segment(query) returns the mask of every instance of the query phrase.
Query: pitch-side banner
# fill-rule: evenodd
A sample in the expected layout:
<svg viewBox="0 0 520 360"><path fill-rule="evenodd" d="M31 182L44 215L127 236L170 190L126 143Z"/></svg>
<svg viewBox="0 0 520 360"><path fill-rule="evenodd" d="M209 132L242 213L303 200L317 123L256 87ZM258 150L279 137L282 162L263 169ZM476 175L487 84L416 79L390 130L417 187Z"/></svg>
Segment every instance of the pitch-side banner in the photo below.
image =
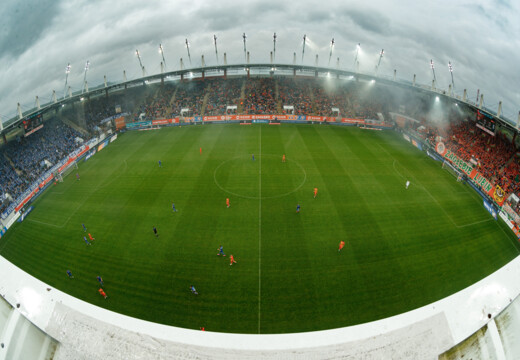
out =
<svg viewBox="0 0 520 360"><path fill-rule="evenodd" d="M364 122L363 120L359 119L346 118L342 118L341 121L342 123L359 124L363 124Z"/></svg>
<svg viewBox="0 0 520 360"><path fill-rule="evenodd" d="M184 121L187 122L199 122L203 120L203 117L199 116L195 116L191 117L184 117Z"/></svg>
<svg viewBox="0 0 520 360"><path fill-rule="evenodd" d="M116 130L124 129L126 127L125 118L123 117L119 117L115 119L114 120L116 128Z"/></svg>
<svg viewBox="0 0 520 360"><path fill-rule="evenodd" d="M440 142L436 144L436 151L442 156L446 159L450 161L453 165L463 172L477 185L486 193L500 206L502 206L505 200L505 194L499 185L494 186L491 182L475 169L473 167L471 164L467 163L450 150L445 147L444 143Z"/></svg>
<svg viewBox="0 0 520 360"><path fill-rule="evenodd" d="M305 121L307 117L303 115L221 115L217 116L204 116L202 121L230 121L251 120L282 120L301 121Z"/></svg>
<svg viewBox="0 0 520 360"><path fill-rule="evenodd" d="M207 116L202 117L203 121L208 122L222 121L261 120L269 120L292 121L306 121L329 122L338 122L336 117L319 116L301 115L287 115L283 114L275 115L266 115L229 115ZM341 123L360 124L365 124L365 120L361 119L341 118ZM389 125L383 124L378 125L383 127Z"/></svg>
<svg viewBox="0 0 520 360"><path fill-rule="evenodd" d="M173 119L157 119L152 121L152 125L167 125L172 123Z"/></svg>

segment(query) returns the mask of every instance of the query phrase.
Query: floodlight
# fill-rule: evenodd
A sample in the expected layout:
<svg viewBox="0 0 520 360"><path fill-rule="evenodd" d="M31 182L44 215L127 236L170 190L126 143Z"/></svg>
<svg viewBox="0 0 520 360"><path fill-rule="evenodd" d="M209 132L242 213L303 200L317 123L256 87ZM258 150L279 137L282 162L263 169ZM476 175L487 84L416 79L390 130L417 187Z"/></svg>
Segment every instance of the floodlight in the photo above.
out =
<svg viewBox="0 0 520 360"><path fill-rule="evenodd" d="M358 59L358 55L361 49L360 43L358 43L356 47L356 52L354 62L354 68L358 62L357 59Z"/></svg>
<svg viewBox="0 0 520 360"><path fill-rule="evenodd" d="M432 70L433 78L433 79L436 83L436 78L434 66L433 60L431 58L430 63L430 65Z"/></svg>

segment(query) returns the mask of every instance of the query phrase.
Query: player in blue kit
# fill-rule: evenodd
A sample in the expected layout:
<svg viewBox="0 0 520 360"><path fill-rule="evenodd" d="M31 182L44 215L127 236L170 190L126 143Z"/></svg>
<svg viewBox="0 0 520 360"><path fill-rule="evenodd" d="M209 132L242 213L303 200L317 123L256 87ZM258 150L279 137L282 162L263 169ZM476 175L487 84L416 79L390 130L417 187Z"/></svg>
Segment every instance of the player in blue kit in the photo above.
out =
<svg viewBox="0 0 520 360"><path fill-rule="evenodd" d="M220 246L217 250L220 252L216 254L219 256L222 255L222 256L226 256L223 250L223 246L221 244Z"/></svg>
<svg viewBox="0 0 520 360"><path fill-rule="evenodd" d="M177 212L176 208L174 203L172 203L172 208L173 212Z"/></svg>
<svg viewBox="0 0 520 360"><path fill-rule="evenodd" d="M162 163L160 159L158 162L160 168L161 166L162 168Z"/></svg>
<svg viewBox="0 0 520 360"><path fill-rule="evenodd" d="M84 238L83 238L85 242L87 245L91 245L91 242L88 241L85 235Z"/></svg>
<svg viewBox="0 0 520 360"><path fill-rule="evenodd" d="M103 288L104 284L103 280L101 276L97 276L97 279L100 284L101 288L102 286Z"/></svg>
<svg viewBox="0 0 520 360"><path fill-rule="evenodd" d="M196 295L198 295L198 293L193 285L191 285L190 288L191 292Z"/></svg>
<svg viewBox="0 0 520 360"><path fill-rule="evenodd" d="M82 227L83 227L85 233L87 230L87 229L84 223L82 223Z"/></svg>
<svg viewBox="0 0 520 360"><path fill-rule="evenodd" d="M66 272L69 278L74 278L74 276L72 274L70 270L67 270Z"/></svg>
<svg viewBox="0 0 520 360"><path fill-rule="evenodd" d="M300 204L297 204L296 211L298 214L300 211Z"/></svg>

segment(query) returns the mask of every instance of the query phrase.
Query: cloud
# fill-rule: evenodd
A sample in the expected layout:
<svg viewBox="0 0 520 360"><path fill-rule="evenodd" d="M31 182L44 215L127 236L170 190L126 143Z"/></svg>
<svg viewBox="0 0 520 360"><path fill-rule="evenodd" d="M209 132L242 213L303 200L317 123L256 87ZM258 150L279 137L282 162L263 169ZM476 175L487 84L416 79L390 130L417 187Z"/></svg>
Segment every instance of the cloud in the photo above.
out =
<svg viewBox="0 0 520 360"><path fill-rule="evenodd" d="M377 12L370 10L361 10L353 9L348 11L346 15L356 24L362 29L377 34L387 34L390 30L390 19Z"/></svg>
<svg viewBox="0 0 520 360"><path fill-rule="evenodd" d="M44 33L51 27L53 20L59 13L60 2L52 0L40 0L14 1L4 0L2 4L2 9L0 12L0 17L2 20L2 24L0 28L0 50L1 48L0 58L7 56L14 57L18 56L37 42Z"/></svg>
<svg viewBox="0 0 520 360"><path fill-rule="evenodd" d="M0 70L0 114L4 122L16 114L16 103L21 102L25 110L34 106L34 96L39 95L41 100L50 99L53 88L61 97L65 89L65 67L70 61L72 68L68 81L73 90L82 89L85 63L88 59L91 64L87 79L91 88L102 83L105 74L109 81L122 81L124 69L129 80L142 75L134 50L139 49L147 74L159 73L162 59L158 51L159 44L163 45L168 70L179 69L180 57L188 67L185 39L189 40L193 66L199 66L203 54L208 65L216 63L213 35L217 35L220 63L225 52L229 63L244 62L242 32L247 34L247 46L252 62L268 62L273 46L273 32L277 33L276 62L293 63L293 53L297 54L297 62L301 63L302 39L305 33L309 40L303 63L313 65L317 54L320 66L328 64L331 37L335 39L331 65L339 58L342 69L354 70L355 45L360 41L362 48L359 58L361 71L372 74L382 48L386 50L379 71L379 75L391 77L395 68L398 78L410 81L415 73L420 84L431 84L432 74L429 65L430 58L435 61L438 86L446 89L452 80L446 62L452 61L457 94L461 94L465 87L474 98L478 89L485 94L486 104L493 106L503 99L505 113L515 119L519 110L520 56L520 2L501 0L472 0L427 2L404 0L397 2L378 0L359 2L301 0L297 2L222 0L214 3L202 0L150 1L130 0L123 1L81 0L55 1L46 0L21 2L6 0L1 7L3 23L0 27L0 43L2 66Z"/></svg>

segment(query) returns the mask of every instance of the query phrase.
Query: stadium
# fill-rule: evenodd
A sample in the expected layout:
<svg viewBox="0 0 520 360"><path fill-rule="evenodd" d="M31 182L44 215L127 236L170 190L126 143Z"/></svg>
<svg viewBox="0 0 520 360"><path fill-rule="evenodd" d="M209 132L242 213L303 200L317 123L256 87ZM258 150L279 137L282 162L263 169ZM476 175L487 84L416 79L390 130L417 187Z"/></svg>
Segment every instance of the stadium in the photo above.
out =
<svg viewBox="0 0 520 360"><path fill-rule="evenodd" d="M446 89L396 77L340 67L298 64L295 54L293 63L252 63L246 55L244 63L205 65L194 67L180 63L179 69L148 75L142 66L142 76L88 88L88 84L29 109L1 123L0 167L2 200L0 256L0 311L1 359L222 358L442 358L518 358L520 349L515 340L519 330L520 222L518 138L519 123L484 106L482 94L474 103L464 90L459 96L451 85Z"/></svg>

